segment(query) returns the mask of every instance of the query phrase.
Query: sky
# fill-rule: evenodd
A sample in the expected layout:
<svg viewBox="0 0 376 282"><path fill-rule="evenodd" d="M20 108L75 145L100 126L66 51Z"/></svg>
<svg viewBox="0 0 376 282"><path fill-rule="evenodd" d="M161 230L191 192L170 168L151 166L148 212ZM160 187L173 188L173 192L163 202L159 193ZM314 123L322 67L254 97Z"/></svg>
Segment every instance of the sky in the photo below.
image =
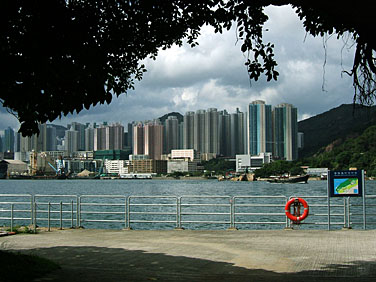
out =
<svg viewBox="0 0 376 282"><path fill-rule="evenodd" d="M142 62L146 65L147 71L140 82L136 82L134 90L113 99L111 104L100 105L51 122L65 126L74 121L85 123L119 122L125 126L128 122L150 120L171 112L180 112L183 116L185 112L211 108L233 112L238 108L244 112L251 101L264 100L267 104L275 106L281 103L289 103L297 107L299 121L327 111L342 104L352 103L354 91L351 78L342 71L351 69L355 50L353 42L343 38L337 39L336 35L315 38L305 32L303 24L290 6L276 7L270 6L265 9L269 19L265 25L263 38L265 43L270 42L275 45L274 53L278 64L277 70L280 74L278 81L267 82L263 77L256 82L249 80L245 64L247 56L240 51L241 42L237 43L235 28L220 34L215 34L211 27L204 26L198 40L199 46L192 48L187 44L181 47L175 46L159 53L156 60L147 59ZM15 117L7 113L6 108L0 107L0 131L10 126L18 131L19 123Z"/></svg>

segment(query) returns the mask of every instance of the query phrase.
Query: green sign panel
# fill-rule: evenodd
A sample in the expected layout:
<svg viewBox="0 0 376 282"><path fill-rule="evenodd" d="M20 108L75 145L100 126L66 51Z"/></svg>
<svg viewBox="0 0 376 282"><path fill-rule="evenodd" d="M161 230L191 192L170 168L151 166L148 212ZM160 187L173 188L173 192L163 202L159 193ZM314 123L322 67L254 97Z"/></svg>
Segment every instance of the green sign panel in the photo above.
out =
<svg viewBox="0 0 376 282"><path fill-rule="evenodd" d="M362 170L349 170L347 171L329 171L328 180L328 185L329 193L331 197L339 197L343 196L350 197L348 196L357 197L355 196L361 197L363 193L363 179L364 179Z"/></svg>

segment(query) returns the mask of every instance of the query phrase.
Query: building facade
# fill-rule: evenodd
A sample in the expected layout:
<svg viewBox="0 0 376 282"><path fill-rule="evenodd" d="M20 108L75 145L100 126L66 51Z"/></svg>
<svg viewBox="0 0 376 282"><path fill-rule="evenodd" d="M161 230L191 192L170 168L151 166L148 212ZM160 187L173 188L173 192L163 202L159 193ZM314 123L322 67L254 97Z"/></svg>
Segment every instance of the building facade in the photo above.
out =
<svg viewBox="0 0 376 282"><path fill-rule="evenodd" d="M161 157L163 153L163 125L159 124L156 122L152 123L149 123L144 126L144 154L149 156L151 158L149 159L157 160L161 160Z"/></svg>
<svg viewBox="0 0 376 282"><path fill-rule="evenodd" d="M271 105L266 105L264 101L258 100L249 104L248 110L247 121L247 139L248 147L247 153L251 155L259 155L260 153L271 152L273 147L272 130L272 109Z"/></svg>
<svg viewBox="0 0 376 282"><path fill-rule="evenodd" d="M183 118L183 149L193 149L194 147L194 121L195 113L191 111L188 112L187 111Z"/></svg>
<svg viewBox="0 0 376 282"><path fill-rule="evenodd" d="M284 103L276 106L273 110L273 141L274 139L273 148L273 155L274 157L290 161L298 159L298 131L297 112L297 108L290 104Z"/></svg>

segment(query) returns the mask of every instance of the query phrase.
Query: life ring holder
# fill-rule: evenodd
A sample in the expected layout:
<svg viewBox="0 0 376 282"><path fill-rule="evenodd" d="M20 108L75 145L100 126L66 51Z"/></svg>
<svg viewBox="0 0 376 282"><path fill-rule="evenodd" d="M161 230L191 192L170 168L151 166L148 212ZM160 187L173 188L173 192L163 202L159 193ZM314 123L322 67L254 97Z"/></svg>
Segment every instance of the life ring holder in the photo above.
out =
<svg viewBox="0 0 376 282"><path fill-rule="evenodd" d="M309 212L309 207L307 203L304 199L296 197L292 198L286 203L285 209L285 213L288 218L292 221L299 223L304 220L308 216ZM302 215L300 215L300 205L303 205L304 209L304 211ZM290 209L293 204L295 213L293 214L290 213Z"/></svg>

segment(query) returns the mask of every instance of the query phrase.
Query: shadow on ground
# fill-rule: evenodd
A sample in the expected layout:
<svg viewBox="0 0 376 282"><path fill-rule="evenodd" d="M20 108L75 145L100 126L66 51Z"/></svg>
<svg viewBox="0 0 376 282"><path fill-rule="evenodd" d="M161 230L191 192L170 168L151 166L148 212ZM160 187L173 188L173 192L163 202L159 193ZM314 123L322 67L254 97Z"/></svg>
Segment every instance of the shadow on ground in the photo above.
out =
<svg viewBox="0 0 376 282"><path fill-rule="evenodd" d="M172 256L159 253L148 253L144 251L127 250L115 248L89 247L68 247L43 248L28 250L23 253L30 253L50 259L60 264L61 269L34 281L78 281L82 282L91 281L306 281L376 281L376 261L368 262L355 262L345 265L329 265L320 271L305 271L297 273L278 273L261 269L249 269L232 265L234 264L180 256Z"/></svg>

